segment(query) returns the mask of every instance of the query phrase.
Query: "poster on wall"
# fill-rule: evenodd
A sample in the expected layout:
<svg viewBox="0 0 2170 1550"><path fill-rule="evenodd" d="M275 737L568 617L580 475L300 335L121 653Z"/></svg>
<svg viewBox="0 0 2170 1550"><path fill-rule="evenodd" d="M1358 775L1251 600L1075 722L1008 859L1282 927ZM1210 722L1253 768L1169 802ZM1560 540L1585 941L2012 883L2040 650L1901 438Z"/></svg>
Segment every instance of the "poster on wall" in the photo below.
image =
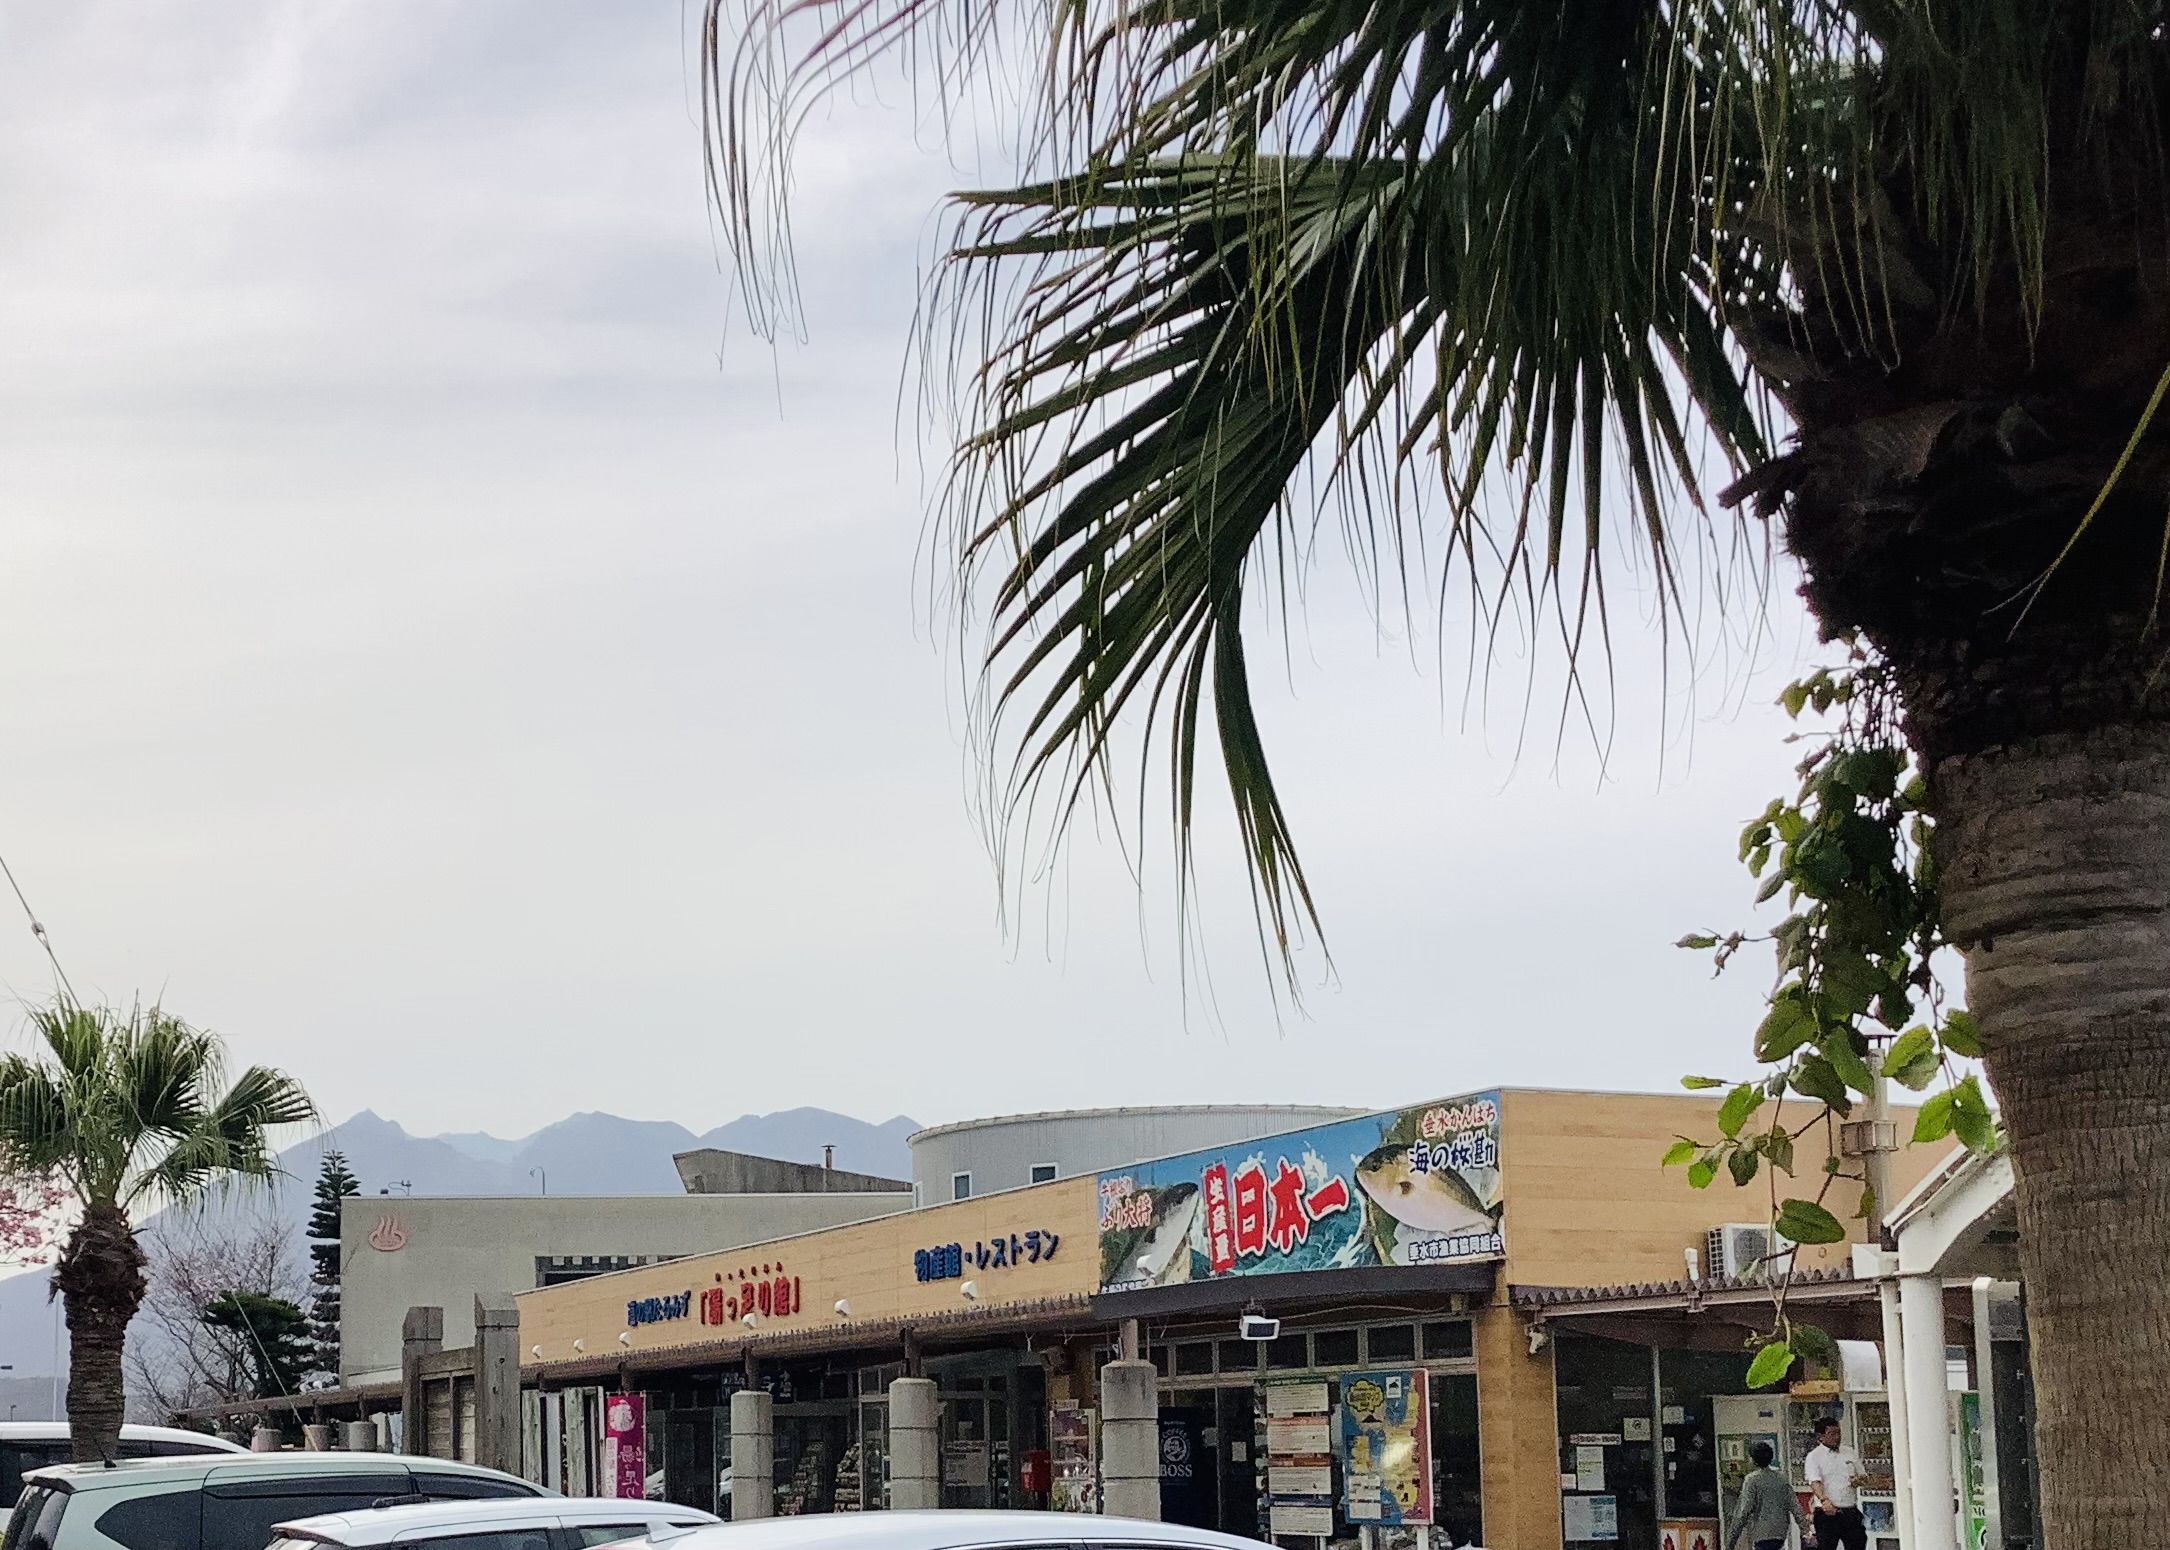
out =
<svg viewBox="0 0 2170 1550"><path fill-rule="evenodd" d="M1351 1373L1342 1380L1338 1439L1344 1486L1344 1515L1350 1523L1386 1526L1427 1525L1433 1522L1425 1373L1406 1369Z"/></svg>
<svg viewBox="0 0 2170 1550"><path fill-rule="evenodd" d="M1098 1176L1100 1290L1105 1293L1228 1277L1354 1267L1447 1264L1496 1259L1504 1255L1504 1205L1500 1171L1500 1103L1493 1091L1329 1124L1288 1134L1136 1165Z"/></svg>
<svg viewBox="0 0 2170 1550"><path fill-rule="evenodd" d="M609 1394L604 1401L604 1449L603 1472L607 1495L620 1499L640 1499L646 1496L645 1397L637 1394Z"/></svg>
<svg viewBox="0 0 2170 1550"><path fill-rule="evenodd" d="M1058 1402L1050 1411L1051 1509L1058 1512L1098 1513L1097 1410L1079 1407L1075 1402Z"/></svg>
<svg viewBox="0 0 2170 1550"><path fill-rule="evenodd" d="M1326 1383L1294 1382L1266 1386L1263 1423L1264 1505L1270 1534L1330 1538L1334 1530L1331 1490L1332 1432Z"/></svg>

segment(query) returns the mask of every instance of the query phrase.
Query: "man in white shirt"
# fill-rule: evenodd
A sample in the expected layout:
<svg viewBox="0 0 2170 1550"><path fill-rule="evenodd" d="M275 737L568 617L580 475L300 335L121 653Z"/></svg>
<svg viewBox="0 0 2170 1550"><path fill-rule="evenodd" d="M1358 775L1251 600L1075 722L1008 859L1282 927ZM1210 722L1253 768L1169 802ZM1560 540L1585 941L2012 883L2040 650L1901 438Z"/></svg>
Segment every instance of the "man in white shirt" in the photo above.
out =
<svg viewBox="0 0 2170 1550"><path fill-rule="evenodd" d="M1818 1445L1807 1454L1802 1470L1814 1496L1813 1516L1816 1550L1866 1550L1866 1531L1858 1503L1857 1484L1865 1474L1856 1451L1842 1445L1841 1428L1837 1417L1825 1417L1817 1427Z"/></svg>

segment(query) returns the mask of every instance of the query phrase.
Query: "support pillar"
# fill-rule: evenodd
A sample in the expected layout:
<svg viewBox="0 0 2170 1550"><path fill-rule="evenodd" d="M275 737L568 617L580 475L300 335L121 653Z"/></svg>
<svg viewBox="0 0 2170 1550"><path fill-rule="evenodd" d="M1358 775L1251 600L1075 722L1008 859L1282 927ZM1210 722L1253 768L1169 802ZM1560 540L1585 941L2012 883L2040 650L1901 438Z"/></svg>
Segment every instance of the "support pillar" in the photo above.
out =
<svg viewBox="0 0 2170 1550"><path fill-rule="evenodd" d="M415 1306L408 1309L402 1327L402 1450L409 1455L427 1456L429 1452L422 1358L442 1351L444 1330L443 1308L436 1306Z"/></svg>
<svg viewBox="0 0 2170 1550"><path fill-rule="evenodd" d="M1102 1461L1102 1511L1109 1516L1157 1521L1161 1518L1157 1370L1151 1362L1117 1359L1100 1370Z"/></svg>
<svg viewBox="0 0 2170 1550"><path fill-rule="evenodd" d="M763 1519L774 1516L774 1463L773 1398L765 1391L742 1389L732 1395L730 1408L732 1452L731 1457L732 1503L732 1521Z"/></svg>
<svg viewBox="0 0 2170 1550"><path fill-rule="evenodd" d="M1879 1285L1884 1339L1884 1376L1892 1433L1895 1491L1895 1518L1902 1545L1914 1544L1911 1450L1907 1401L1905 1355L1907 1349L1897 1281L1886 1272ZM1883 1260L1895 1264L1896 1254L1882 1255Z"/></svg>
<svg viewBox="0 0 2170 1550"><path fill-rule="evenodd" d="M474 1388L476 1408L475 1463L515 1476L522 1475L518 1311L509 1295L488 1301L478 1295L474 1304Z"/></svg>
<svg viewBox="0 0 2170 1550"><path fill-rule="evenodd" d="M1913 1533L1908 1550L1958 1550L1947 1412L1946 1350L1942 1282L1937 1275L1902 1274L1898 1280L1904 1347L1904 1384L1913 1508Z"/></svg>
<svg viewBox="0 0 2170 1550"><path fill-rule="evenodd" d="M901 1377L889 1384L888 1444L891 1473L891 1507L896 1510L932 1510L941 1506L939 1423L939 1405L936 1382L922 1377Z"/></svg>

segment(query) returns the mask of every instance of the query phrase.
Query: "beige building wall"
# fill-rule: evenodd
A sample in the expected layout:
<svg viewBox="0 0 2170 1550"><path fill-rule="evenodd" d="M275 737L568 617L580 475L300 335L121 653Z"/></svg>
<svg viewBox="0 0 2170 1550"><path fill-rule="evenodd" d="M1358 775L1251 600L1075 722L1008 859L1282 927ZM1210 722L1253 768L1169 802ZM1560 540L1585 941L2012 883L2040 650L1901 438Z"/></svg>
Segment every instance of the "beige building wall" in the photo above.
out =
<svg viewBox="0 0 2170 1550"><path fill-rule="evenodd" d="M781 1332L846 1327L849 1323L948 1313L1094 1291L1099 1271L1096 1182L1087 1176L832 1229L524 1293L518 1298L523 1362L548 1365L621 1352L639 1352ZM799 1306L790 1315L757 1315L752 1331L734 1320L722 1327L702 1322L699 1294L714 1286L735 1297L739 1288L781 1275L795 1280ZM962 1275L921 1282L916 1277L914 1253L956 1243L968 1252L999 1241L1004 1245L1002 1266L966 1265ZM694 1303L684 1317L629 1325L627 1303L690 1293ZM1029 1244L1034 1233L1040 1234L1041 1256L1032 1259ZM1013 1244L1026 1250L1022 1263L1010 1263ZM964 1283L973 1283L977 1298L964 1297Z"/></svg>
<svg viewBox="0 0 2170 1550"><path fill-rule="evenodd" d="M358 1197L345 1201L341 1220L342 1306L341 1378L349 1383L395 1380L400 1372L402 1320L412 1306L442 1307L448 1348L472 1344L474 1298L510 1295L536 1287L538 1257L677 1257L907 1210L908 1193L679 1196Z"/></svg>
<svg viewBox="0 0 2170 1550"><path fill-rule="evenodd" d="M1771 1198L1767 1172L1740 1188L1724 1174L1704 1191L1689 1187L1685 1169L1661 1167L1663 1152L1677 1135L1714 1140L1720 1094L1615 1094L1509 1089L1501 1094L1502 1187L1506 1203L1506 1283L1522 1285L1584 1285L1677 1280L1686 1275L1685 1250L1702 1247L1711 1226L1769 1220ZM1814 1137L1802 1137L1792 1178L1781 1177L1781 1197L1813 1198L1822 1181L1825 1149ZM1901 1148L1894 1160L1894 1199L1902 1196L1946 1156L1952 1143ZM1859 1187L1841 1179L1826 1202L1859 1240L1865 1225L1851 1215L1859 1201ZM1847 1264L1847 1245L1803 1249L1802 1269ZM1911 1132L1915 1110L1906 1107L1893 1115L1902 1139ZM1806 1118L1808 1104L1794 1099L1788 1106Z"/></svg>

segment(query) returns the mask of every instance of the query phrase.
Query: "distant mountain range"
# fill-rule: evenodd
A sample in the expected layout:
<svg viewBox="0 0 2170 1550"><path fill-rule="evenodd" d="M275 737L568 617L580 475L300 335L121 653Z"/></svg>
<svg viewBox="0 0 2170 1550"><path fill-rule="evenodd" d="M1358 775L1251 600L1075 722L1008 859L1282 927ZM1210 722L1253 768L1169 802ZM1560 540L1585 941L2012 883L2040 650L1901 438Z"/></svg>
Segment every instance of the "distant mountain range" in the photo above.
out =
<svg viewBox="0 0 2170 1550"><path fill-rule="evenodd" d="M190 1224L214 1231L221 1221L276 1219L300 1237L325 1150L340 1149L365 1192L440 1196L550 1194L609 1195L678 1194L683 1188L672 1162L673 1154L709 1146L798 1162L820 1163L825 1146L833 1146L836 1167L900 1179L910 1177L907 1137L920 1126L902 1115L876 1124L810 1106L763 1115L746 1115L699 1135L676 1123L632 1120L596 1112L576 1114L516 1140L469 1132L422 1138L367 1110L280 1153L285 1177L268 1189L205 1204ZM40 1418L49 1407L51 1372L65 1369L65 1335L47 1298L48 1272L39 1268L0 1279L0 1367L12 1366L13 1374L0 1380L0 1399L22 1419ZM174 1217L167 1211L145 1223L145 1236L154 1240Z"/></svg>

